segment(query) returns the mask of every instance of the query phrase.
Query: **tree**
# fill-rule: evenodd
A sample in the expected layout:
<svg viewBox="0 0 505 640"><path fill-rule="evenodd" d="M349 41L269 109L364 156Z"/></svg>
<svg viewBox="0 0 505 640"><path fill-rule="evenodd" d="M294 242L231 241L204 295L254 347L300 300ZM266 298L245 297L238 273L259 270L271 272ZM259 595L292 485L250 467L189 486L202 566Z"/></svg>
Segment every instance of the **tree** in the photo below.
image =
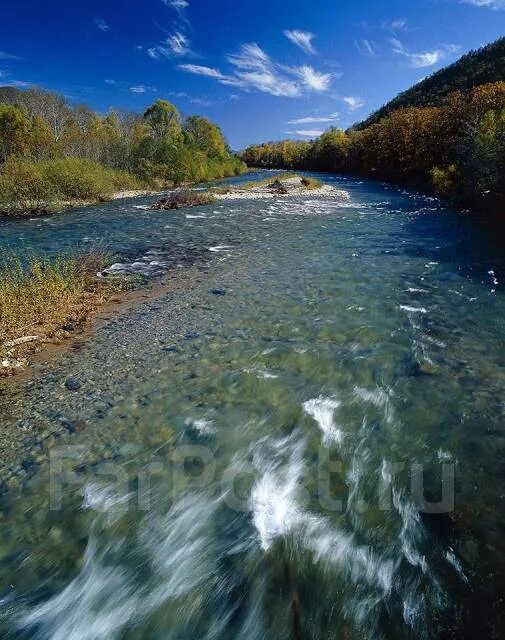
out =
<svg viewBox="0 0 505 640"><path fill-rule="evenodd" d="M205 117L199 116L190 116L184 121L183 130L184 140L186 144L195 149L203 152L210 157L221 157L225 155L226 151L226 144L220 128Z"/></svg>
<svg viewBox="0 0 505 640"><path fill-rule="evenodd" d="M175 106L166 100L159 99L144 112L144 119L149 127L152 137L157 140L162 140L166 138L176 138L180 137L181 128L180 125L180 116Z"/></svg>
<svg viewBox="0 0 505 640"><path fill-rule="evenodd" d="M29 151L31 128L31 123L26 113L18 107L0 103L0 162L4 162L11 155L25 155Z"/></svg>

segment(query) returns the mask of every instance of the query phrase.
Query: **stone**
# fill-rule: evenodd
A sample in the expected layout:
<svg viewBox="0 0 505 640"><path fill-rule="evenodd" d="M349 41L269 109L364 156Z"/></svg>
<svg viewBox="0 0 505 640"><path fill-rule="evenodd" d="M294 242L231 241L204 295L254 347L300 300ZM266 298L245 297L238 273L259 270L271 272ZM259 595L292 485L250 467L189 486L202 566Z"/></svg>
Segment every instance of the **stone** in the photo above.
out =
<svg viewBox="0 0 505 640"><path fill-rule="evenodd" d="M414 368L414 375L419 376L431 376L436 375L438 371L437 367L433 363L425 361L426 362L418 363Z"/></svg>
<svg viewBox="0 0 505 640"><path fill-rule="evenodd" d="M80 389L82 387L82 383L77 377L73 376L68 378L65 382L65 386L68 390L72 391L76 391Z"/></svg>
<svg viewBox="0 0 505 640"><path fill-rule="evenodd" d="M218 296L224 296L226 293L225 289L219 288L213 288L211 291L212 294Z"/></svg>

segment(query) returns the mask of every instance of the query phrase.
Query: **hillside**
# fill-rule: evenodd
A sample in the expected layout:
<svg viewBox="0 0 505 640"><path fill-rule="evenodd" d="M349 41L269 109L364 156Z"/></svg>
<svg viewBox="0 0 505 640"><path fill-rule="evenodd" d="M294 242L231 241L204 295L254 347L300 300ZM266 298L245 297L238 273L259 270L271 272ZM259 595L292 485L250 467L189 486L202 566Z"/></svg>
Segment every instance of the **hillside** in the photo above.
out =
<svg viewBox="0 0 505 640"><path fill-rule="evenodd" d="M505 80L505 37L475 51L471 51L454 63L442 69L400 94L361 123L355 125L354 129L362 129L378 121L398 108L411 107L436 106L440 104L445 96L454 91L461 91L466 92L477 86L488 83L492 83Z"/></svg>

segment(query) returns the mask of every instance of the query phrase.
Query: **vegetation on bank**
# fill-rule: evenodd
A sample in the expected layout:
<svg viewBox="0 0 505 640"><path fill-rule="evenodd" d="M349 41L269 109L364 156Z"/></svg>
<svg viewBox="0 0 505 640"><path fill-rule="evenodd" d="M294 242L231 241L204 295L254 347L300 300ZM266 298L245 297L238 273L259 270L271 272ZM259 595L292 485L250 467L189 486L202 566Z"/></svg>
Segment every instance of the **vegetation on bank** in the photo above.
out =
<svg viewBox="0 0 505 640"><path fill-rule="evenodd" d="M75 158L67 158L39 161L27 160L11 155L3 164L0 174L0 209L2 213L14 216L18 215L44 213L75 203L105 200L109 198L116 192L124 190L135 190L145 187L145 183L137 177L125 171L108 168L90 160Z"/></svg>
<svg viewBox="0 0 505 640"><path fill-rule="evenodd" d="M109 197L115 191L126 189L159 189L189 183L197 183L240 174L246 170L246 165L231 152L219 127L206 118L194 115L183 120L175 106L164 100L158 100L142 114L113 110L104 117L83 105L71 105L60 95L40 89L21 90L5 87L0 89L0 212L14 215L52 209L60 203L95 200Z"/></svg>
<svg viewBox="0 0 505 640"><path fill-rule="evenodd" d="M452 197L463 203L500 212L505 203L505 81L478 86L468 92L454 92L448 95L439 106L400 108L367 127L345 131L332 128L313 141L287 140L250 146L242 154L243 161L254 167L315 170L354 173L399 182L418 184L430 188L437 194Z"/></svg>
<svg viewBox="0 0 505 640"><path fill-rule="evenodd" d="M97 279L97 273L107 265L108 257L102 252L96 251L69 257L63 257L50 260L34 258L23 261L18 258L7 260L0 269L0 376L10 374L22 368L25 355L47 342L57 342L75 330L93 310L113 297L117 292L132 287L132 282L127 280L111 282Z"/></svg>

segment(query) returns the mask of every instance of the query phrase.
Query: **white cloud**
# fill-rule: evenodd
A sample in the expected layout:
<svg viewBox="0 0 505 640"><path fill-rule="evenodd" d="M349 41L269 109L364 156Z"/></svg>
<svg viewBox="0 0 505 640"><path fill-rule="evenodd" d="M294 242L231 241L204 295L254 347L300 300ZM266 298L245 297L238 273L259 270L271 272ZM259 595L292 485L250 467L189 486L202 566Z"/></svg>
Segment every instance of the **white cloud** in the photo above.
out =
<svg viewBox="0 0 505 640"><path fill-rule="evenodd" d="M352 111L359 109L365 105L365 100L359 97L353 96L347 96L343 98L344 103L347 105L349 110Z"/></svg>
<svg viewBox="0 0 505 640"><path fill-rule="evenodd" d="M180 68L186 71L194 74L201 75L217 79L222 79L226 77L217 69L209 67L199 65L189 64L180 65Z"/></svg>
<svg viewBox="0 0 505 640"><path fill-rule="evenodd" d="M371 57L375 57L377 55L374 47L374 43L367 39L358 39L354 41L355 46L359 53L363 55L367 55Z"/></svg>
<svg viewBox="0 0 505 640"><path fill-rule="evenodd" d="M109 26L105 21L103 18L95 18L95 24L99 30L103 31L104 32L108 31L110 27Z"/></svg>
<svg viewBox="0 0 505 640"><path fill-rule="evenodd" d="M116 85L117 83L117 81L113 79L105 79L104 82L109 85Z"/></svg>
<svg viewBox="0 0 505 640"><path fill-rule="evenodd" d="M245 85L263 92L276 96L295 97L301 94L301 89L298 83L287 78L278 72L277 66L271 60L267 54L255 43L243 44L239 53L228 56L228 61L238 69L235 74Z"/></svg>
<svg viewBox="0 0 505 640"><path fill-rule="evenodd" d="M3 60L13 60L20 59L16 56L3 51L0 51L0 59Z"/></svg>
<svg viewBox="0 0 505 640"><path fill-rule="evenodd" d="M187 37L179 32L177 32L167 38L167 43L170 48L175 55L184 55L190 52L189 41Z"/></svg>
<svg viewBox="0 0 505 640"><path fill-rule="evenodd" d="M228 61L239 68L248 69L265 69L271 66L271 62L269 56L255 43L243 44L239 53L228 56Z"/></svg>
<svg viewBox="0 0 505 640"><path fill-rule="evenodd" d="M178 31L168 37L164 43L147 49L147 53L152 59L159 60L163 57L182 56L187 55L192 53L189 40L185 35Z"/></svg>
<svg viewBox="0 0 505 640"><path fill-rule="evenodd" d="M404 18L400 18L389 22L383 22L381 26L383 29L393 31L403 31L407 29L407 20Z"/></svg>
<svg viewBox="0 0 505 640"><path fill-rule="evenodd" d="M245 86L245 84L238 78L234 76L225 75L218 69L200 65L190 64L179 65L179 68L185 71L196 75L200 75L214 79L221 83L221 84L233 86Z"/></svg>
<svg viewBox="0 0 505 640"><path fill-rule="evenodd" d="M156 91L156 89L157 88L148 86L142 85L138 85L134 86L131 86L129 89L132 93L141 94L145 93L149 91Z"/></svg>
<svg viewBox="0 0 505 640"><path fill-rule="evenodd" d="M164 4L168 6L170 6L178 10L182 10L186 9L189 5L189 2L186 0L163 0Z"/></svg>
<svg viewBox="0 0 505 640"><path fill-rule="evenodd" d="M313 69L311 66L305 65L296 69L296 71L301 78L305 86L317 92L323 92L328 90L331 80L332 74L328 73L321 73Z"/></svg>
<svg viewBox="0 0 505 640"><path fill-rule="evenodd" d="M321 136L324 132L324 130L314 129L309 129L307 130L298 130L294 131L294 133L300 136L311 138L313 138Z"/></svg>
<svg viewBox="0 0 505 640"><path fill-rule="evenodd" d="M306 53L309 54L315 54L316 50L312 44L312 41L315 37L315 35L309 32L304 31L294 29L296 30L286 30L282 33L292 42Z"/></svg>
<svg viewBox="0 0 505 640"><path fill-rule="evenodd" d="M493 10L498 10L505 9L505 0L461 0L462 2L467 4L471 4L477 7L484 7L489 8Z"/></svg>
<svg viewBox="0 0 505 640"><path fill-rule="evenodd" d="M338 119L340 115L338 112L337 112L324 116L310 116L296 119L288 121L288 124L293 124L297 125L306 124L327 123L332 122Z"/></svg>
<svg viewBox="0 0 505 640"><path fill-rule="evenodd" d="M206 66L189 64L180 65L181 69L187 72L212 78L222 84L239 87L245 90L250 90L254 89L274 96L293 97L299 96L306 90L322 92L328 90L332 74L319 72L307 65L300 67L288 67L277 64L255 43L248 43L242 45L238 52L227 57L228 62L235 68L228 74L223 73L218 69ZM154 55L158 55L155 50Z"/></svg>
<svg viewBox="0 0 505 640"><path fill-rule="evenodd" d="M431 50L419 52L410 52L397 38L393 38L390 40L393 52L404 56L409 62L411 67L418 68L423 68L432 66L442 60L451 54L457 53L461 48L456 45L445 45L439 48Z"/></svg>

